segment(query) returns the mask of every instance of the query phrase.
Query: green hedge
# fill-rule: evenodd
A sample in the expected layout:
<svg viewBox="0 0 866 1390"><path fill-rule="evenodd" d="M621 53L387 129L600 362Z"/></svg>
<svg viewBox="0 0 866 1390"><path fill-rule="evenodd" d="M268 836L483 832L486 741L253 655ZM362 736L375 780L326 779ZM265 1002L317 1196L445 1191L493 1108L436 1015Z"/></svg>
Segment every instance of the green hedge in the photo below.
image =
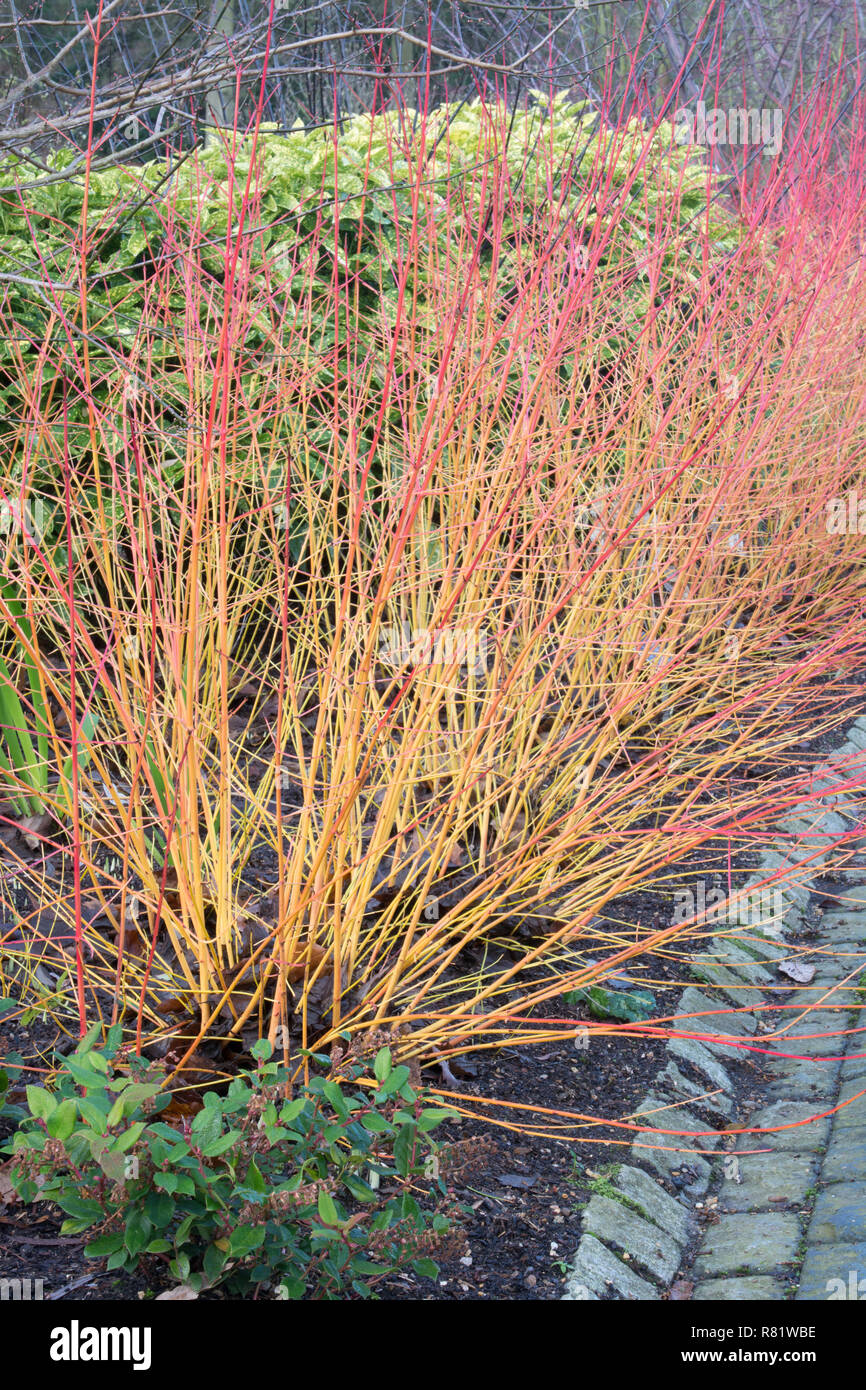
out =
<svg viewBox="0 0 866 1390"><path fill-rule="evenodd" d="M704 150L675 145L670 122L658 129L638 175L634 173L645 136L637 120L616 133L583 105L537 92L517 114L476 102L431 112L425 125L413 109L347 119L338 130L261 130L252 181L261 193L254 220L247 216L253 309L244 340L243 393L253 403L265 377L256 359L278 347L267 285L300 299L313 353L333 350L336 333L347 347L317 373L321 427L313 432L313 452L325 469L330 443L330 407L352 353L368 363L374 385L384 388L384 369L375 366L384 326L398 319L398 246L411 228L413 197L419 178L435 207L458 189L462 214L439 234L438 256L449 257L463 217L474 242L489 208L490 168L504 157L513 191L494 212L501 218L500 253L491 271L492 247L486 244L477 273L493 273L504 304L520 292L515 245L525 261L527 235L551 239L551 209L568 179L568 199L559 216L579 223L585 238L600 216L610 234L601 264L624 268L621 313L594 354L603 364L639 334L650 305L650 277L642 261L652 209L679 185L674 225L680 229L662 258L663 297L688 290L704 230L707 177ZM150 372L147 388L156 393L164 471L182 473L185 424L194 405L170 327L188 308L183 286L184 260L200 261L212 307L202 298L200 316L219 314L225 301L224 246L253 158L253 142L248 138L236 141L231 172L222 139L169 168L158 162L91 173L87 193L87 322L93 394L117 414L116 450L122 449L119 385L135 368L135 346L146 338ZM19 481L27 439L19 424L47 338L67 380L66 425L73 455L87 461L90 447L86 402L68 366L81 333L80 284L84 180L80 172L36 188L15 188L33 176L24 156L0 163L0 298L4 310L0 340L0 429L5 442L4 487ZM64 426L58 367L47 361L40 368L41 409L60 447ZM437 306L427 284L428 265L420 257L415 271L416 333L434 328ZM314 238L318 249L312 276L286 277L279 258ZM57 475L56 461L29 457L27 489L51 495ZM733 250L740 234L733 218L718 212L709 229L715 251ZM353 306L335 326L333 309L334 255L337 277L351 277ZM165 272L165 255L173 256L154 323L151 285L155 268ZM55 173L71 167L74 156L62 151L48 161ZM293 333L284 348L300 351L305 334ZM166 239L167 221L174 222L171 246ZM272 429L280 430L279 412L273 411Z"/></svg>

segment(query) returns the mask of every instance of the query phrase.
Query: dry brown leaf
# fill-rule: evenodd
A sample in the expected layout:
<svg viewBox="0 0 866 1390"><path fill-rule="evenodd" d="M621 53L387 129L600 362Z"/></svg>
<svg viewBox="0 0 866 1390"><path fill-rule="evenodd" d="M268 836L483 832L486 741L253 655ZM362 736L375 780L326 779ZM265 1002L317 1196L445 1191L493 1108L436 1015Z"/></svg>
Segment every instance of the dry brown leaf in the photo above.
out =
<svg viewBox="0 0 866 1390"><path fill-rule="evenodd" d="M303 952L304 960L299 962L288 964L286 968L286 978L289 983L294 983L302 979L308 970L312 974L320 964L326 955L325 949L315 944L308 948L304 943L299 943L298 953ZM332 973L327 969L324 974Z"/></svg>
<svg viewBox="0 0 866 1390"><path fill-rule="evenodd" d="M797 983L808 984L813 980L816 972L816 967L796 960L780 962L777 967L780 973Z"/></svg>
<svg viewBox="0 0 866 1390"><path fill-rule="evenodd" d="M687 1280L678 1280L673 1283L671 1287L669 1296L671 1301L687 1301L691 1299L694 1287L693 1283Z"/></svg>
<svg viewBox="0 0 866 1390"><path fill-rule="evenodd" d="M54 816L46 811L35 815L28 816L19 823L20 830L25 843L30 849L35 850L39 848L45 838L56 825Z"/></svg>
<svg viewBox="0 0 866 1390"><path fill-rule="evenodd" d="M156 1301L163 1300L193 1300L199 1297L198 1293L186 1284L182 1284L164 1291L156 1296Z"/></svg>
<svg viewBox="0 0 866 1390"><path fill-rule="evenodd" d="M11 1169L13 1160L9 1160L6 1164L0 1166L0 1205L9 1205L18 1201L17 1194L9 1176Z"/></svg>

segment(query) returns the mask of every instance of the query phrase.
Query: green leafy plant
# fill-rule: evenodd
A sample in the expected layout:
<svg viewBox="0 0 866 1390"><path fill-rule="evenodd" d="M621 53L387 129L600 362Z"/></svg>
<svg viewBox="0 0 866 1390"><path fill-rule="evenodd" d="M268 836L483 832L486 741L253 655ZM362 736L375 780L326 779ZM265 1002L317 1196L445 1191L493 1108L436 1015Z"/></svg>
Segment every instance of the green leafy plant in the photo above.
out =
<svg viewBox="0 0 866 1390"><path fill-rule="evenodd" d="M104 1048L96 1048L94 1029L59 1068L54 1089L27 1087L29 1115L6 1148L13 1154L12 1179L22 1200L51 1200L66 1214L64 1233L94 1232L84 1253L107 1258L107 1268L134 1271L145 1262L161 1262L195 1292L221 1283L236 1294L253 1293L273 1284L278 1298L374 1297L374 1285L393 1270L409 1264L418 1275L434 1277L438 1269L429 1255L449 1239L456 1212L440 1175L441 1154L430 1133L451 1112L424 1104L406 1065L395 1065L387 1046L376 1053L372 1076L359 1062L331 1065L328 1075L314 1076L297 1096L287 1100L285 1069L268 1060L272 1047L264 1040L256 1044L257 1070L238 1074L223 1096L210 1091L195 1116L173 1124L157 1117L171 1101L152 1065L129 1058L120 1071L120 1029L114 1028ZM433 1195L423 1207L412 1191L422 1187Z"/></svg>
<svg viewBox="0 0 866 1390"><path fill-rule="evenodd" d="M647 990L636 989L628 991L608 989L601 985L593 985L587 988L567 992L563 997L571 1005L585 1003L593 1017L598 1019L613 1018L628 1022L642 1021L652 1016L655 1003L653 995Z"/></svg>
<svg viewBox="0 0 866 1390"><path fill-rule="evenodd" d="M542 253L571 229L592 252L621 308L618 325L599 345L600 361L613 361L641 335L659 292L691 288L697 273L685 254L713 181L702 147L677 144L670 121L649 129L636 117L617 129L582 102L538 90L517 110L479 98L452 111L446 104L419 121L415 111L358 114L334 128L278 130L263 123L256 142L239 132L230 144L219 139L175 169L160 160L60 178L70 152L57 150L46 161L56 181L26 189L0 207L0 270L8 280L6 308L19 330L0 340L0 406L13 421L39 392L55 443L25 465L21 432L4 430L10 461L50 510L58 489L59 458L65 448L85 455L90 448L87 404L58 389L62 373L40 357L60 311L73 335L80 326L81 217L87 191L87 319L100 330L89 346L94 401L103 409L128 373L136 378L141 319L158 301L176 313L185 307L181 266L196 260L211 291L227 280L226 239L242 225L240 189L251 175L243 270L255 298L244 338L249 359L239 377L248 412L266 398L269 379L261 358L277 349L296 362L321 362L291 407L305 416L311 396L322 407L321 419L304 421L307 466L322 473L334 448L333 400L360 361L369 361L371 391L359 439L374 445L380 411L386 404L390 339L402 320L401 280L414 303L416 343L395 355L396 374L412 368L426 338L435 349L440 293L435 267L455 264L454 237L476 238L489 192L479 173L495 157L503 178L497 251L483 237L477 252L499 300L523 294L529 243ZM151 399L165 425L182 420L189 406L184 360L164 335L147 353L159 381ZM456 199L463 213L440 223L435 249L407 269L403 247L419 218L414 193L418 185L440 215ZM715 203L707 237L716 254L734 251L742 234L735 218ZM655 276L648 216L669 201L671 222ZM13 154L0 162L4 182L30 181L27 162ZM306 533L300 512L289 519L288 538L296 559L302 552ZM168 448L160 465L166 481L183 474L182 442L174 456ZM268 445L292 441L293 430L271 418ZM122 428L111 427L102 442L106 455L122 450ZM291 329L297 314L308 324L308 342ZM265 487L251 497L251 506L272 504ZM48 301L39 281L49 279L56 298ZM186 227L183 255L173 239ZM63 411L73 434L63 436Z"/></svg>
<svg viewBox="0 0 866 1390"><path fill-rule="evenodd" d="M13 789L12 800L20 816L38 815L46 810L50 799L48 780L49 756L49 735L52 728L44 684L41 678L39 652L33 627L15 583L0 577L0 597L3 615L9 614L4 626L8 646L14 651L13 666L0 653L0 780ZM96 731L97 717L87 711L78 728L79 766L85 767L89 758L87 745ZM71 754L64 760L60 769L60 789L65 805L71 804L70 784L73 761ZM28 694L23 698L16 677L18 668L23 668Z"/></svg>
<svg viewBox="0 0 866 1390"><path fill-rule="evenodd" d="M44 694L40 681L38 665L22 640L17 642L10 626L5 623L15 649L16 658L25 671L32 714L28 713L18 689L14 673L4 657L0 657L0 773L17 787L22 788L12 799L21 815L37 814L44 809L44 798L47 791L47 721ZM0 596L6 609L24 637L32 642L32 628L23 605L11 581L3 579L0 583ZM35 723L37 732L30 737Z"/></svg>
<svg viewBox="0 0 866 1390"><path fill-rule="evenodd" d="M22 1107L9 1098L13 1083L24 1064L23 1058L17 1052L5 1051L0 1059L0 1122L11 1122L17 1123L24 1118L25 1112ZM13 1000L0 997L0 1017L15 1010L17 1006Z"/></svg>

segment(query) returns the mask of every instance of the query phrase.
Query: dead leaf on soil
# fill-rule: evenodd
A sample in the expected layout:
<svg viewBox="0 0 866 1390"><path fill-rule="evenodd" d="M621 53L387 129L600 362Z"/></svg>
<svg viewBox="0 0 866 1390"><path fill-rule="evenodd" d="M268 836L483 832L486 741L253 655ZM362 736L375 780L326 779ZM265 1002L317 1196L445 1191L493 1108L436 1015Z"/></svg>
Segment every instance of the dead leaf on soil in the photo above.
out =
<svg viewBox="0 0 866 1390"><path fill-rule="evenodd" d="M0 1205L8 1205L16 1203L19 1199L9 1176L12 1165L12 1160L0 1167Z"/></svg>
<svg viewBox="0 0 866 1390"><path fill-rule="evenodd" d="M27 846L32 850L38 849L51 830L57 825L54 816L46 811L27 817L19 822L20 831Z"/></svg>
<svg viewBox="0 0 866 1390"><path fill-rule="evenodd" d="M188 1285L183 1284L164 1291L156 1296L156 1301L165 1300L192 1300L198 1298L199 1294Z"/></svg>
<svg viewBox="0 0 866 1390"><path fill-rule="evenodd" d="M308 946L306 942L300 941L296 949L298 955L303 953L305 960L286 963L286 978L289 983L295 983L303 979L308 972L312 974L319 966L324 959L327 953L324 948L314 944ZM322 973L326 975L333 973L332 966Z"/></svg>

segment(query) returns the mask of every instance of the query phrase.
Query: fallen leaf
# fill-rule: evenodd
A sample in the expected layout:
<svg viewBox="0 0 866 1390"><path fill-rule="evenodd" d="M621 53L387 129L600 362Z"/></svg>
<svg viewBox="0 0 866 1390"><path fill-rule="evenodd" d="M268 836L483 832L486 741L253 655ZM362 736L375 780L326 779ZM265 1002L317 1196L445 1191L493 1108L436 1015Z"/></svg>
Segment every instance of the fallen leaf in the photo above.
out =
<svg viewBox="0 0 866 1390"><path fill-rule="evenodd" d="M302 940L296 948L298 954L308 955L309 959L286 963L286 978L289 983L295 983L304 978L308 971L312 974L321 963L327 953L323 947L314 944L309 946ZM332 967L323 973L332 974Z"/></svg>
<svg viewBox="0 0 866 1390"><path fill-rule="evenodd" d="M778 971L782 974L798 983L807 984L811 982L816 973L816 967L795 960L791 961L785 961L778 964Z"/></svg>
<svg viewBox="0 0 866 1390"><path fill-rule="evenodd" d="M177 1095L172 1095L168 1105L160 1113L160 1119L168 1121L175 1119L183 1119L193 1117L203 1106L203 1101L197 1097L186 1101L178 1099Z"/></svg>
<svg viewBox="0 0 866 1390"><path fill-rule="evenodd" d="M18 1197L10 1178L8 1175L11 1170L12 1164L12 1159L0 1168L0 1205L8 1205L18 1201Z"/></svg>
<svg viewBox="0 0 866 1390"><path fill-rule="evenodd" d="M458 1077L467 1078L474 1078L478 1076L478 1064L465 1055L455 1055L450 1058L451 1068Z"/></svg>
<svg viewBox="0 0 866 1390"><path fill-rule="evenodd" d="M670 1289L670 1301L687 1301L691 1299L694 1287L693 1283L687 1280L678 1280L673 1283Z"/></svg>
<svg viewBox="0 0 866 1390"><path fill-rule="evenodd" d="M175 996L162 999L153 1005L157 1012L164 1014L185 1013L189 1013L189 1003Z"/></svg>
<svg viewBox="0 0 866 1390"><path fill-rule="evenodd" d="M26 845L32 850L38 849L50 831L55 827L56 823L54 816L46 811L35 815L28 816L19 823L19 828Z"/></svg>
<svg viewBox="0 0 866 1390"><path fill-rule="evenodd" d="M189 1286L190 1285L182 1284L164 1291L156 1296L156 1301L165 1300L193 1300L198 1298L198 1293Z"/></svg>

